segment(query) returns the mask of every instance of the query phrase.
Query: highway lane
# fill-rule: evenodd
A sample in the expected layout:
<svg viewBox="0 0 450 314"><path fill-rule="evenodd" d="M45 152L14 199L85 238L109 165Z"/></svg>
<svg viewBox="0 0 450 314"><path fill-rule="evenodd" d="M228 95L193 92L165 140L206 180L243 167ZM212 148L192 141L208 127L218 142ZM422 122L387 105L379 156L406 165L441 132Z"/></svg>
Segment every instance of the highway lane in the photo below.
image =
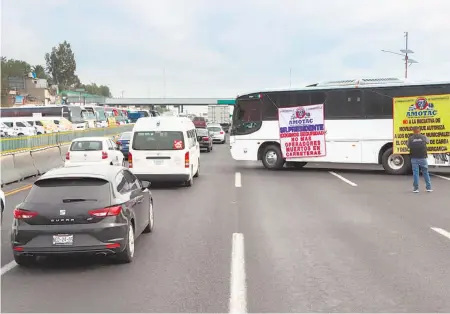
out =
<svg viewBox="0 0 450 314"><path fill-rule="evenodd" d="M142 236L137 242L135 262L128 265L111 264L102 259L53 260L44 262L31 269L16 267L2 276L2 312L227 312L230 295L230 268L232 233L240 233L244 236L245 273L233 273L233 278L246 279L245 299L249 312L357 312L368 311L413 312L450 311L449 239L430 228L435 227L450 231L449 214L445 207L449 202L450 181L434 176L432 194L421 193L417 195L411 193L411 176L386 176L375 166L364 166L365 171L352 170L350 165L319 165L310 166L304 170L267 171L257 163L236 163L230 157L227 145L215 145L213 153L202 153L201 175L192 188L170 188L162 186L154 188L156 224L155 233ZM8 242L2 238L2 265L12 259ZM7 199L12 208L26 194L22 192ZM450 177L444 170L441 175Z"/></svg>
<svg viewBox="0 0 450 314"><path fill-rule="evenodd" d="M155 233L141 236L136 243L136 257L132 264L124 265L111 265L103 259L79 259L75 261L55 260L45 261L30 270L16 267L2 276L2 312L9 312L227 312L228 306L231 240L236 218L230 210L231 196L234 192L234 174L230 169L230 163L226 145L216 145L213 152L202 154L200 176L191 188L161 186L153 188L155 204Z"/></svg>
<svg viewBox="0 0 450 314"><path fill-rule="evenodd" d="M255 169L241 172L241 185L238 201L239 207L239 232L245 235L245 245L249 312L415 312L450 311L450 275L447 270L450 265L450 240L432 231L429 227L438 225L450 229L448 223L442 221L449 215L444 202L449 199L450 182L435 180L435 194L423 194L417 195L410 193L409 178L358 173L353 179L359 185L353 186L330 175L325 171L290 171L272 172ZM260 184L272 181L276 184Z"/></svg>

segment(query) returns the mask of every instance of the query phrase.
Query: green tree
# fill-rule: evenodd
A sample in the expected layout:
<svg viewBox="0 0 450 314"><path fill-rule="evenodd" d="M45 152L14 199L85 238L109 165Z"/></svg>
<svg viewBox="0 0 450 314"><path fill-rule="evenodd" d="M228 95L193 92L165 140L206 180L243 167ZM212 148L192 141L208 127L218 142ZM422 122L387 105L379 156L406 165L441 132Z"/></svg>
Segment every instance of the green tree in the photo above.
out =
<svg viewBox="0 0 450 314"><path fill-rule="evenodd" d="M48 75L45 71L45 68L41 65L36 65L32 67L32 71L36 74L36 77L40 79L44 79L49 80L49 76Z"/></svg>
<svg viewBox="0 0 450 314"><path fill-rule="evenodd" d="M31 70L31 66L26 62L21 60L9 59L5 57L1 57L1 103L4 104L6 103L6 98L9 92L9 88L8 79L10 77L22 77L28 74Z"/></svg>
<svg viewBox="0 0 450 314"><path fill-rule="evenodd" d="M76 69L76 65L75 56L71 48L71 45L66 41L65 41L57 46L53 47L51 52L45 54L46 67L47 73L50 74L52 83L58 85L60 89L67 89L80 83L79 79L75 73Z"/></svg>
<svg viewBox="0 0 450 314"><path fill-rule="evenodd" d="M109 87L104 85L97 85L96 83L92 83L87 85L82 85L82 87L80 87L85 89L87 93L91 94L96 95L107 97L112 97Z"/></svg>

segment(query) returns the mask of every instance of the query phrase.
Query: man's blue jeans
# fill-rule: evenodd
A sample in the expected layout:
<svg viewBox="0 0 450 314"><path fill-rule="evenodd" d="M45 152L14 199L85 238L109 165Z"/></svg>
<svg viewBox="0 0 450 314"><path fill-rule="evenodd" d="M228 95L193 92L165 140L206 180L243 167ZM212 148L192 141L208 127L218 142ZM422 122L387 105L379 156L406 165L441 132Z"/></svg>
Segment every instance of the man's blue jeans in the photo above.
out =
<svg viewBox="0 0 450 314"><path fill-rule="evenodd" d="M429 173L428 168L428 164L427 159L423 158L411 158L412 169L413 173L413 186L414 190L418 190L419 188L419 174L422 169L422 173L425 181L426 188L427 190L431 190L431 182Z"/></svg>

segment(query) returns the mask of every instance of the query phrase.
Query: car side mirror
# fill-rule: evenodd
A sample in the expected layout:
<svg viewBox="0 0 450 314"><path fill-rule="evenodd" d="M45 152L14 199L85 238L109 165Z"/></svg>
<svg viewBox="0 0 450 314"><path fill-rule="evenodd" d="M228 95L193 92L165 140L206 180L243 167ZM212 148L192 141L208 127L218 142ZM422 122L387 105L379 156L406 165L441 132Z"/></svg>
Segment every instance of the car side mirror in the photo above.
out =
<svg viewBox="0 0 450 314"><path fill-rule="evenodd" d="M144 190L150 187L151 186L151 182L147 181L143 181L141 182L142 186L143 191Z"/></svg>

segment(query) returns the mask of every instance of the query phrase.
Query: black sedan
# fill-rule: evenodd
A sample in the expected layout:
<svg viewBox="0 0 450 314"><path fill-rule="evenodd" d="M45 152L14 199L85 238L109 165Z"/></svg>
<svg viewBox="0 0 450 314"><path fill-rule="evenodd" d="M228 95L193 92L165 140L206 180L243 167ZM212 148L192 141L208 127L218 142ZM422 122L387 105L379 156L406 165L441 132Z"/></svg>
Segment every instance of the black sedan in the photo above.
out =
<svg viewBox="0 0 450 314"><path fill-rule="evenodd" d="M124 263L128 263L133 260L135 248L135 238L142 233L149 233L153 231L154 224L153 201L152 195L148 188L150 184L139 180L126 168L119 166L89 166L59 168L51 170L35 181L29 193L23 203L19 204L15 210L11 236L11 241L14 257L17 264L26 266L32 264L37 256L68 255L73 254L112 255Z"/></svg>
<svg viewBox="0 0 450 314"><path fill-rule="evenodd" d="M200 145L200 149L206 149L207 152L209 152L213 150L213 139L211 134L207 128L197 128L197 139Z"/></svg>

